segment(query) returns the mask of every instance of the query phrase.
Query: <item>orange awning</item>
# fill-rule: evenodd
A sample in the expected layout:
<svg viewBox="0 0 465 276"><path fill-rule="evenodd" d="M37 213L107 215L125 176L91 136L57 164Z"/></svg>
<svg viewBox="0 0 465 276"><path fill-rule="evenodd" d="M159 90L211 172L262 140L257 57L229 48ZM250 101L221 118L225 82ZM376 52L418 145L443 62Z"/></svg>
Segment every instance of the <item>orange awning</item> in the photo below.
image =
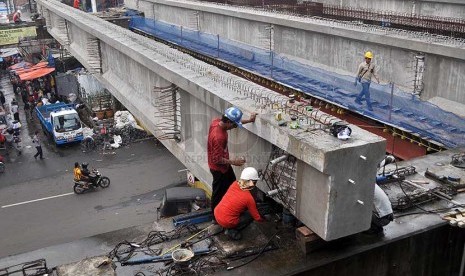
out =
<svg viewBox="0 0 465 276"><path fill-rule="evenodd" d="M50 68L44 67L46 68L40 68L30 72L22 73L24 74L19 74L20 79L23 81L25 81L35 79L46 75L51 73L51 72L55 71L55 68Z"/></svg>
<svg viewBox="0 0 465 276"><path fill-rule="evenodd" d="M48 64L49 63L45 61L41 61L35 65L29 67L23 68L13 69L17 75L22 74L28 72L30 72L36 70L40 68L43 68L47 66Z"/></svg>
<svg viewBox="0 0 465 276"><path fill-rule="evenodd" d="M21 68L29 68L33 66L33 64L28 62L23 61L8 67L8 69L13 70Z"/></svg>

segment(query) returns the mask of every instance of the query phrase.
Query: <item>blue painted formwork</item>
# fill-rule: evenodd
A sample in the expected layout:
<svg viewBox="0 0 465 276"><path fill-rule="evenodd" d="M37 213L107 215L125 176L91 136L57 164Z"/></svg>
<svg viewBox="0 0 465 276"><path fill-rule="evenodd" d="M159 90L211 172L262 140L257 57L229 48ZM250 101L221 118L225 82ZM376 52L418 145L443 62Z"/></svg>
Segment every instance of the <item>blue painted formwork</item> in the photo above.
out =
<svg viewBox="0 0 465 276"><path fill-rule="evenodd" d="M465 146L465 120L430 103L422 100L408 92L394 87L391 111L391 86L372 83L370 88L374 111L369 111L365 106L356 105L354 101L361 89L360 83L354 87L354 77L339 74L310 66L266 50L223 38L214 35L191 30L174 25L137 16L133 16L130 23L130 28L148 33L162 39L189 49L227 62L236 66L274 80L310 95L323 99L386 124L397 127L418 135L423 138L438 142L449 148Z"/></svg>

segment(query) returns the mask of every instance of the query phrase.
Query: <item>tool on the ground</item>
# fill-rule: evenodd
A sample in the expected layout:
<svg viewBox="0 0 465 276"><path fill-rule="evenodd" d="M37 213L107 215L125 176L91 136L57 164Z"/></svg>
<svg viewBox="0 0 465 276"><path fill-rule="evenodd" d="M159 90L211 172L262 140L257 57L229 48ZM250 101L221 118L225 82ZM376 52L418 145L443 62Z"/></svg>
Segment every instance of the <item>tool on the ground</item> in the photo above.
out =
<svg viewBox="0 0 465 276"><path fill-rule="evenodd" d="M465 169L465 153L457 153L459 154L454 154L452 157L451 165L452 165L459 168Z"/></svg>
<svg viewBox="0 0 465 276"><path fill-rule="evenodd" d="M412 175L416 173L416 168L413 166L408 166L406 167L400 167L390 171L384 171L384 169L383 168L383 173L377 176L376 178L376 182L378 185L382 184L386 184L394 182L401 181L405 179L405 176Z"/></svg>
<svg viewBox="0 0 465 276"><path fill-rule="evenodd" d="M169 261L173 260L172 253L167 253L160 256L147 256L126 261L121 263L122 266L130 265L134 265L146 263L151 263ZM193 252L195 257L196 256L206 254L207 254L213 251L209 249L198 249L200 250L194 250Z"/></svg>
<svg viewBox="0 0 465 276"><path fill-rule="evenodd" d="M161 254L160 255L162 256L180 247L196 237L209 229L212 225L209 226L201 230L195 234L186 239L182 242L172 247L165 251Z"/></svg>
<svg viewBox="0 0 465 276"><path fill-rule="evenodd" d="M457 189L460 188L465 188L465 184L458 182L460 181L459 177L458 179L455 177L450 178L443 175L438 175L432 172L427 169L425 173L425 177L426 177L439 182L442 184L448 185ZM458 180L459 181L454 181L454 180Z"/></svg>
<svg viewBox="0 0 465 276"><path fill-rule="evenodd" d="M429 184L430 182L429 181L419 180L409 180L412 182L418 184Z"/></svg>
<svg viewBox="0 0 465 276"><path fill-rule="evenodd" d="M175 227L179 226L180 225L187 225L198 224L204 222L211 221L213 217L212 211L209 209L201 211L193 212L183 215L177 216L173 218L173 223Z"/></svg>

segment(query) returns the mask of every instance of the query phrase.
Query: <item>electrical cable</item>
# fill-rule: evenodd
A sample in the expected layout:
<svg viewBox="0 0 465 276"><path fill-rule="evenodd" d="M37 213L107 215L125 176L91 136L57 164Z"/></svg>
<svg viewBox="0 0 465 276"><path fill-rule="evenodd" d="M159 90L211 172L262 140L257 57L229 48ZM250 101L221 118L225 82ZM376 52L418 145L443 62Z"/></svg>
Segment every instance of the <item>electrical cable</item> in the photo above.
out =
<svg viewBox="0 0 465 276"><path fill-rule="evenodd" d="M179 238L187 233L193 233L199 229L194 225L183 225L169 232L161 231L153 231L149 232L147 236L143 241L139 243L135 242L130 242L125 240L117 244L111 252L107 255L111 260L116 259L117 262L124 262L128 260L138 252L142 252L149 255L159 255L162 249L152 249L151 246L167 241Z"/></svg>
<svg viewBox="0 0 465 276"><path fill-rule="evenodd" d="M276 233L272 235L272 236L262 248L259 253L252 258L246 262L239 265L233 266L231 266L227 267L227 271L231 271L232 270L246 265L257 259L265 250L273 239L276 237L277 237L277 231Z"/></svg>

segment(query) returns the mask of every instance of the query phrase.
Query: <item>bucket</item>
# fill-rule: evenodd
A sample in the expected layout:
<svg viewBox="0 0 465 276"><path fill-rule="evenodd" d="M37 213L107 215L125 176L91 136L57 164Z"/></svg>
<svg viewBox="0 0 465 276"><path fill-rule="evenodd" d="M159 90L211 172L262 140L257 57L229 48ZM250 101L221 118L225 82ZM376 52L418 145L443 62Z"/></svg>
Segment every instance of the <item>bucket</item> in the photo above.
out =
<svg viewBox="0 0 465 276"><path fill-rule="evenodd" d="M172 252L172 258L175 263L185 263L187 262L194 257L194 252L190 251L192 250L184 249L177 249Z"/></svg>

